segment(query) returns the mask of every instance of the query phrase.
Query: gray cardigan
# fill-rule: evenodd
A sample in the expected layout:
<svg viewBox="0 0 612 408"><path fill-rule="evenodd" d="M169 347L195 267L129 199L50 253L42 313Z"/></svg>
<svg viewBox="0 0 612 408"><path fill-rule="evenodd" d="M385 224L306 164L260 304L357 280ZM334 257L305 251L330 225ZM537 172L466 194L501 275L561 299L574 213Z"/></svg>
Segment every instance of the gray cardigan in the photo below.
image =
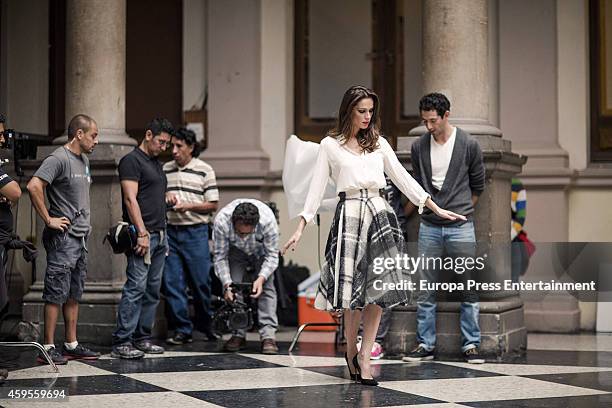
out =
<svg viewBox="0 0 612 408"><path fill-rule="evenodd" d="M481 150L477 141L471 135L457 127L456 138L448 170L442 188L438 192L432 184L431 156L430 147L431 136L429 132L420 137L411 147L411 155L414 179L431 195L432 200L439 206L445 209L464 215L471 220L474 209L472 202L472 195L480 196L485 186L485 172ZM440 226L461 225L463 221L453 221L442 219L425 207L421 218L426 223Z"/></svg>

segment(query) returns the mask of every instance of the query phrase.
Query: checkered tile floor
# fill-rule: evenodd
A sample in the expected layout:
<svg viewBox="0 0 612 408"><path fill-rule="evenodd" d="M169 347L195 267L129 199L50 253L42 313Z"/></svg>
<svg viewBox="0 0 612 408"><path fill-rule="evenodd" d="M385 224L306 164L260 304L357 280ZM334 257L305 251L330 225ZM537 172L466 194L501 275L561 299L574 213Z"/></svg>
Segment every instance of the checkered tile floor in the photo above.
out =
<svg viewBox="0 0 612 408"><path fill-rule="evenodd" d="M256 353L258 343L250 343L245 353L233 354L215 352L215 344L195 342L187 347L175 347L161 356L149 357L139 361L114 360L106 356L94 362L71 362L54 375L48 366L22 366L36 354L22 352L16 361L19 369L13 369L3 387L66 387L70 396L68 401L59 405L46 403L45 406L86 407L117 407L121 406L172 407L394 407L417 406L423 408L479 407L612 407L612 351L582 350L530 350L526 357L512 363L490 363L474 366L462 362L438 361L410 364L395 360L381 360L376 363L374 375L380 382L380 387L368 387L350 382L343 358L327 344L305 344L297 354L287 355L287 344L282 344L283 355L267 356ZM26 407L23 402L0 400L0 405L8 407ZM28 407L43 406L43 403L27 403Z"/></svg>

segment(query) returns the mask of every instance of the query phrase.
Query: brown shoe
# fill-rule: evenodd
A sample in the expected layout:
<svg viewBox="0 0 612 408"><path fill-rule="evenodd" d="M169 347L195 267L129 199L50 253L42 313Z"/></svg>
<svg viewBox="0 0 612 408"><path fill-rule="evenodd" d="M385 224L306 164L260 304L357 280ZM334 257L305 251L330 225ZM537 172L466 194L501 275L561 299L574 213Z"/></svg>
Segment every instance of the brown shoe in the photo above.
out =
<svg viewBox="0 0 612 408"><path fill-rule="evenodd" d="M268 338L263 340L262 341L262 354L274 355L279 353L279 349L274 339Z"/></svg>
<svg viewBox="0 0 612 408"><path fill-rule="evenodd" d="M225 343L225 347L224 345L225 350L231 352L235 352L244 349L246 346L246 339L242 337L234 336L233 336Z"/></svg>

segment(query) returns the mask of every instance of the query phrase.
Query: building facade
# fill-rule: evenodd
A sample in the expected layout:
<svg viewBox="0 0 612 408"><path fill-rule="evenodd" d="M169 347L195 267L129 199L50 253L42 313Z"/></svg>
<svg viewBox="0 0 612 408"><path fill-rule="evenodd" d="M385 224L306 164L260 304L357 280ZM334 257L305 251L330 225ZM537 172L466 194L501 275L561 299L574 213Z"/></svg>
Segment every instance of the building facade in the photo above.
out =
<svg viewBox="0 0 612 408"><path fill-rule="evenodd" d="M306 140L319 141L331 125L344 89L355 82L371 87L381 96L383 129L405 160L411 136L419 124L417 104L422 93L441 90L451 98L454 122L476 133L512 142L512 152L529 157L519 176L528 190L527 231L534 242L608 241L612 228L612 135L611 62L611 52L612 2L608 0L326 0L177 0L158 2L139 0L0 0L0 111L8 115L8 126L27 133L47 135L50 141L60 140L70 116L83 112L97 119L101 132L100 146L92 159L94 211L100 211L94 229L88 285L90 305L112 317L124 277L124 261L101 244L105 228L118 218L120 203L115 164L142 136L142 128L151 117L164 116L176 123L189 122L203 133L208 145L202 157L216 169L222 204L242 195L278 202L282 237L289 237L297 222L287 218L281 180L285 139L293 133ZM598 303L583 303L566 294L542 299L524 297L526 326L530 330L569 332L596 329ZM40 292L45 259L39 261L35 273L15 256L11 280L13 304L35 305ZM317 228L308 228L300 249L287 258L317 271ZM23 237L40 237L28 200L24 195L19 205L18 232ZM544 273L550 264L537 253L527 274ZM322 213L321 238L324 243L332 215ZM41 308L33 305L24 316L36 320ZM92 318L92 331L99 324Z"/></svg>

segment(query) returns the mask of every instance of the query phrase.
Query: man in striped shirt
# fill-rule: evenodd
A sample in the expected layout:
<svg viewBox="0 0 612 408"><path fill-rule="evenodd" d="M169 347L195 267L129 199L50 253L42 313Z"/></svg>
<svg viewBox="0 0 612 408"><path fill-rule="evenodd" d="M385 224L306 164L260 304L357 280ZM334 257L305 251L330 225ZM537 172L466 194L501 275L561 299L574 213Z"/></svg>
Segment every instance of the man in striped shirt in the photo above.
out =
<svg viewBox="0 0 612 408"><path fill-rule="evenodd" d="M181 127L172 138L172 154L174 160L165 164L163 169L167 179L166 203L171 207L167 213L169 250L163 277L163 287L168 306L168 319L175 334L166 340L168 344L182 344L192 342L192 333L194 326L190 318L188 300L186 291L188 282L193 297L196 314L196 328L204 333L210 341L217 339L211 329L211 313L210 255L208 240L208 228L213 213L217 208L219 197L214 171L208 164L197 158L200 149L193 131Z"/></svg>
<svg viewBox="0 0 612 408"><path fill-rule="evenodd" d="M278 324L278 320L276 312L277 298L273 275L278 265L278 226L273 211L263 202L253 199L238 199L233 201L219 211L214 221L214 237L215 272L223 285L225 301L234 302L234 295L230 286L232 282L252 282L252 297L258 299L257 305L259 329L263 354L278 354L278 348L275 341L275 334ZM238 351L246 346L246 331L240 330L235 332L225 345L226 351Z"/></svg>

